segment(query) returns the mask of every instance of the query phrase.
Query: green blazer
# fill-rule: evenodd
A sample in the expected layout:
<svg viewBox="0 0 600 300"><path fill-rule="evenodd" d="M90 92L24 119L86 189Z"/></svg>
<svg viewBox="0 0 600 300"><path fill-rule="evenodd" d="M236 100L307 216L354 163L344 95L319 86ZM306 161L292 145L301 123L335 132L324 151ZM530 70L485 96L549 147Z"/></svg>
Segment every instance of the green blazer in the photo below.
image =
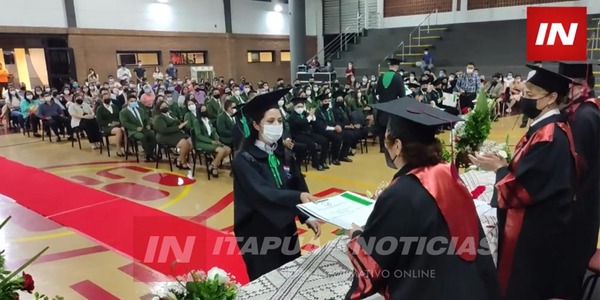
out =
<svg viewBox="0 0 600 300"><path fill-rule="evenodd" d="M171 115L179 120L183 120L185 114L183 111L183 110L175 100L170 106L170 113Z"/></svg>
<svg viewBox="0 0 600 300"><path fill-rule="evenodd" d="M174 147L178 144L180 140L188 138L188 137L179 127L180 123L177 119L170 118L163 114L159 114L154 116L153 121L153 129L155 130L157 142L168 145Z"/></svg>
<svg viewBox="0 0 600 300"><path fill-rule="evenodd" d="M212 125L208 124L211 128L211 135L208 134L208 130L204 123L198 120L199 119L190 112L187 112L184 118L187 123L187 128L193 129L194 133L193 140L195 148L203 150L209 152L214 152L218 146L211 143L214 141L219 141L219 136L216 129Z"/></svg>
<svg viewBox="0 0 600 300"><path fill-rule="evenodd" d="M208 116L211 121L211 123L216 124L216 119L217 121L218 116L222 110L221 109L220 100L212 97L210 97L206 99L205 104L207 108L207 110Z"/></svg>
<svg viewBox="0 0 600 300"><path fill-rule="evenodd" d="M247 100L247 95L245 93L241 93L240 96L235 96L235 95L231 97L231 100L237 105L244 104Z"/></svg>
<svg viewBox="0 0 600 300"><path fill-rule="evenodd" d="M235 125L232 119L226 112L222 112L219 116L217 120L217 130L220 137L220 140L225 144L230 145L232 142L233 136L233 130Z"/></svg>
<svg viewBox="0 0 600 300"><path fill-rule="evenodd" d="M123 127L127 130L128 136L131 136L137 132L137 128L141 127L144 128L149 125L149 120L146 111L138 108L137 110L141 118L142 122L136 117L132 111L127 108L125 108L120 111L119 118L121 123Z"/></svg>
<svg viewBox="0 0 600 300"><path fill-rule="evenodd" d="M120 122L119 114L120 110L115 104L111 104L112 109L112 113L102 104L96 108L96 113L95 111L97 121L100 128L104 133L110 133L114 126L109 126L110 123L116 122Z"/></svg>

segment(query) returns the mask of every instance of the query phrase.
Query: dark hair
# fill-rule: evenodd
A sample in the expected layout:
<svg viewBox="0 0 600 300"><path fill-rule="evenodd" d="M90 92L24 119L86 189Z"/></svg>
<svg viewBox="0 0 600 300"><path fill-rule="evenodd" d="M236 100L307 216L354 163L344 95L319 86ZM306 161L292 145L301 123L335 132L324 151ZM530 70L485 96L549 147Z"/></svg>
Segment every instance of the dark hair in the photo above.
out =
<svg viewBox="0 0 600 300"><path fill-rule="evenodd" d="M163 100L160 100L156 102L155 111L154 110L155 115L161 114L160 108L164 102L165 103L167 102Z"/></svg>
<svg viewBox="0 0 600 300"><path fill-rule="evenodd" d="M417 125L413 122L396 117L391 117L388 124L388 130L385 136L385 143L389 146L397 139L402 142L401 154L402 158L406 164L416 168L435 165L443 161L443 146L439 140L435 136L437 129L421 125ZM430 135L432 139L427 139Z"/></svg>
<svg viewBox="0 0 600 300"><path fill-rule="evenodd" d="M475 65L473 62L468 62L467 64L467 66L470 65L476 66Z"/></svg>
<svg viewBox="0 0 600 300"><path fill-rule="evenodd" d="M233 101L231 100L227 100L225 101L223 106L225 111L229 109L233 105Z"/></svg>

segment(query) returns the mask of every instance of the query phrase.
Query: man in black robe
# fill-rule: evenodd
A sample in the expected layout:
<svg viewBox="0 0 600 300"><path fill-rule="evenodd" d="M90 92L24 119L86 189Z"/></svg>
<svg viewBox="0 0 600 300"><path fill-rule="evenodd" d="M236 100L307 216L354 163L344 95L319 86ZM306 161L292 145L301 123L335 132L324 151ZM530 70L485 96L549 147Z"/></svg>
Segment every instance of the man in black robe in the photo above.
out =
<svg viewBox="0 0 600 300"><path fill-rule="evenodd" d="M442 126L462 120L431 106L408 99L402 99L374 105L378 110L387 112L390 116L385 139L385 155L387 166L399 169L390 185L379 196L363 230L356 227L348 246L348 255L354 267L355 275L346 299L362 299L379 292L386 299L435 300L498 300L499 293L496 272L485 235L479 220L471 194L454 174L449 164L443 162L441 158L442 146L435 136ZM466 244L472 244L467 251Z"/></svg>
<svg viewBox="0 0 600 300"><path fill-rule="evenodd" d="M577 255L580 259L576 272L580 278L579 285L584 276L590 259L595 252L597 247L600 215L600 103L593 91L595 80L593 73L593 62L570 62L568 63L559 63L559 74L571 78L578 85L572 85L569 96L571 101L569 106L565 108L569 118L569 123L572 129L575 148L584 165L582 178L577 187L577 195L575 219L576 223L575 228L576 239L573 247L580 251Z"/></svg>
<svg viewBox="0 0 600 300"><path fill-rule="evenodd" d="M520 102L523 113L533 120L532 125L516 146L514 157L508 165L504 159L493 153L488 153L477 156L470 156L471 161L481 169L496 172L495 194L491 204L498 207L499 248L498 267L499 283L505 300L556 299L576 299L579 289L573 271L580 259L574 245L576 237L573 232L578 166L571 130L558 108L566 99L571 81L566 77L545 69L528 65L537 72L526 84L526 91Z"/></svg>
<svg viewBox="0 0 600 300"><path fill-rule="evenodd" d="M340 161L349 162L353 162L348 157L350 146L350 141L347 135L345 137L342 132L343 130L334 117L333 110L330 106L330 102L331 94L327 92L318 96L320 106L315 111L315 115L316 119L313 128L317 134L319 134L327 138L331 144L330 148L331 162L334 165L341 165Z"/></svg>
<svg viewBox="0 0 600 300"><path fill-rule="evenodd" d="M383 103L405 97L406 93L402 76L397 73L399 69L400 60L393 58L388 58L387 60L389 64L389 70L379 77L377 84L375 93L378 98L378 103ZM383 141L385 136L385 132L389 116L384 112L376 112L375 126L377 126L379 143L380 147L380 152L384 153L384 145Z"/></svg>

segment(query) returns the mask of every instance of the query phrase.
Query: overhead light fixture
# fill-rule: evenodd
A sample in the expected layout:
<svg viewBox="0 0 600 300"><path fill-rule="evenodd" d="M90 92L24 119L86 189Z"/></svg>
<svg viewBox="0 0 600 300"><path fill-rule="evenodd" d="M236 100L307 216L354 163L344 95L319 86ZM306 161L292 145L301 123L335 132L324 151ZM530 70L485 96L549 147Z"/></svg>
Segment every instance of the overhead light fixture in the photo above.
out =
<svg viewBox="0 0 600 300"><path fill-rule="evenodd" d="M157 2L162 3L167 3L170 1L168 0L157 0Z"/></svg>
<svg viewBox="0 0 600 300"><path fill-rule="evenodd" d="M282 12L283 10L283 8L281 4L276 4L274 7L274 11L277 12Z"/></svg>

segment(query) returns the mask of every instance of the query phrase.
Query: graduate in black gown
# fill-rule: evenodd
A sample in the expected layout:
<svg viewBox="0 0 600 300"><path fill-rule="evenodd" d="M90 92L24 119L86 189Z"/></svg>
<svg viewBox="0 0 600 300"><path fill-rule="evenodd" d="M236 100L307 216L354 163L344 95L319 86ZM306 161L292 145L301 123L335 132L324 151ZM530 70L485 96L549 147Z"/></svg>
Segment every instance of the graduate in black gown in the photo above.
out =
<svg viewBox="0 0 600 300"><path fill-rule="evenodd" d="M573 271L579 259L574 244L574 225L575 192L577 181L578 166L571 129L557 107L566 101L571 80L551 71L534 66L527 65L536 71L535 75L528 80L524 97L519 101L524 114L533 120L531 127L518 143L511 161L507 164L504 159L493 153L488 153L470 157L471 161L482 169L496 172L495 195L491 205L498 207L499 246L498 273L501 290L506 300L556 299L575 299L579 288Z"/></svg>
<svg viewBox="0 0 600 300"><path fill-rule="evenodd" d="M377 84L375 93L378 98L378 103L383 103L405 97L406 93L404 86L404 81L401 75L397 73L400 65L400 60L393 58L388 58L387 60L389 64L389 70L379 77ZM375 116L375 126L377 126L379 143L381 152L384 152L384 137L387 124L388 116L385 112L377 112Z"/></svg>
<svg viewBox="0 0 600 300"><path fill-rule="evenodd" d="M338 125L342 127L342 133L344 137L344 141L349 141L350 147L352 151L356 150L357 145L362 138L366 137L367 133L364 127L362 127L362 124L353 124L348 108L346 107L345 98L347 94L343 90L338 90L333 94L332 98L335 99L333 108L334 117ZM354 155L351 152L350 155Z"/></svg>
<svg viewBox="0 0 600 300"><path fill-rule="evenodd" d="M326 90L324 94L318 96L319 106L315 111L315 115L316 119L313 125L315 132L327 138L330 143L331 163L334 165L341 165L340 161L348 162L352 162L352 160L348 158L349 151L351 144L350 135L343 135L343 128L338 123L334 116L333 109L330 102L331 94Z"/></svg>
<svg viewBox="0 0 600 300"><path fill-rule="evenodd" d="M597 249L600 214L600 103L593 90L595 80L592 67L596 62L567 62L559 64L559 74L569 77L578 84L572 86L569 95L571 103L564 109L568 115L574 139L576 152L580 155L583 165L582 177L577 190L576 213L576 239L574 248L581 251L577 256L581 259L575 270L581 281L586 272L589 261Z"/></svg>
<svg viewBox="0 0 600 300"><path fill-rule="evenodd" d="M301 143L305 145L308 152L310 153L312 161L312 167L318 171L322 171L329 168L326 163L326 160L329 154L329 141L324 137L313 132L312 128L312 124L315 120L314 112L307 112L305 104L307 100L306 98L293 98L291 102L294 106L294 112L290 113L288 120L289 127L291 138L297 143ZM320 152L319 154L315 145L320 145Z"/></svg>
<svg viewBox="0 0 600 300"><path fill-rule="evenodd" d="M306 224L318 236L320 232L319 224L316 220L310 219L296 208L297 204L314 201L318 198L309 194L306 183L290 150L283 146L281 140L283 133L283 121L277 103L290 89L280 89L273 92L257 96L245 105L243 111L247 119L250 133L243 141L241 148L232 163L234 187L234 232L251 281L300 256L300 249L295 218Z"/></svg>
<svg viewBox="0 0 600 300"><path fill-rule="evenodd" d="M385 137L385 159L389 167L399 169L390 185L378 197L373 211L363 229L355 227L348 245L348 254L355 270L355 275L346 299L361 299L379 292L385 299L436 300L498 300L499 291L495 267L471 194L442 157L442 146L435 136L440 127L462 120L431 106L408 99L400 100L374 105L380 111L385 111L390 116ZM395 245L391 240L399 241Z"/></svg>

